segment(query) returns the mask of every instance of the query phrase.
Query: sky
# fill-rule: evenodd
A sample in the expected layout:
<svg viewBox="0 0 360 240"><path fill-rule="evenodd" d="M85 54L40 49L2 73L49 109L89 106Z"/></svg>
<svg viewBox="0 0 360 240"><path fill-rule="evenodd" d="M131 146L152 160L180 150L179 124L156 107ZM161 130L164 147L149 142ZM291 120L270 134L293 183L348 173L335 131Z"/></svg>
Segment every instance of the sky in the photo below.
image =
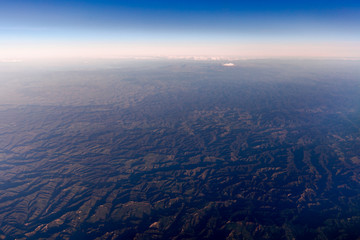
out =
<svg viewBox="0 0 360 240"><path fill-rule="evenodd" d="M264 0L240 1L224 0L220 1L186 0L179 1L149 0L116 1L112 0L62 0L0 0L0 59L12 61L16 59L79 58L98 58L145 57L151 56L170 57L194 56L253 58L360 58L360 1L338 0L306 0L298 1Z"/></svg>

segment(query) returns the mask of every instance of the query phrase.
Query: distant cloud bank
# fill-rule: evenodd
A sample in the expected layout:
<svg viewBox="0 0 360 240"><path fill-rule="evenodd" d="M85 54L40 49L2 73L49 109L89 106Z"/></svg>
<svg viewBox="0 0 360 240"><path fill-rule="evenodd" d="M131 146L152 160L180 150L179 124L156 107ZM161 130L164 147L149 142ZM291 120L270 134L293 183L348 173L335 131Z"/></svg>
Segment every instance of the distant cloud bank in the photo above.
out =
<svg viewBox="0 0 360 240"><path fill-rule="evenodd" d="M235 66L235 64L233 63L224 63L223 66L230 67Z"/></svg>

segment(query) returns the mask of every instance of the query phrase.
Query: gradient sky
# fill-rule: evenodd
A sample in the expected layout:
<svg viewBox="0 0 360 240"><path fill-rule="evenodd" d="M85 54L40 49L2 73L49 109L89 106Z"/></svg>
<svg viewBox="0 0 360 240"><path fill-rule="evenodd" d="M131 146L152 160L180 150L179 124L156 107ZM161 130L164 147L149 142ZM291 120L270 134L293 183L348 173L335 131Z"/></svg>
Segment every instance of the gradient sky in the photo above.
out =
<svg viewBox="0 0 360 240"><path fill-rule="evenodd" d="M0 0L0 59L45 58L112 58L132 56L216 56L248 58L287 57L321 57L360 58L360 1L309 0L297 1L259 1L201 1L191 0L173 1L157 0L147 1L141 0L125 1L95 0L91 1L69 0Z"/></svg>

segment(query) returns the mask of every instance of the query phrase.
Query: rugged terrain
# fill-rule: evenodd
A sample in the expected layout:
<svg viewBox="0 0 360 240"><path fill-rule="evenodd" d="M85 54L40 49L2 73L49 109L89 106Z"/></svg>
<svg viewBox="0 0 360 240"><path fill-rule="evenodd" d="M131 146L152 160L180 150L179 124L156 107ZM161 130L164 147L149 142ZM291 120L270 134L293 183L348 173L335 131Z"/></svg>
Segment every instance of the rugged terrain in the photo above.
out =
<svg viewBox="0 0 360 240"><path fill-rule="evenodd" d="M5 70L0 120L0 238L15 239L357 239L360 233L360 73L357 69L359 62L296 62L238 61L235 67L224 67L216 62L185 62L150 63L143 66L94 70L46 70L20 74Z"/></svg>

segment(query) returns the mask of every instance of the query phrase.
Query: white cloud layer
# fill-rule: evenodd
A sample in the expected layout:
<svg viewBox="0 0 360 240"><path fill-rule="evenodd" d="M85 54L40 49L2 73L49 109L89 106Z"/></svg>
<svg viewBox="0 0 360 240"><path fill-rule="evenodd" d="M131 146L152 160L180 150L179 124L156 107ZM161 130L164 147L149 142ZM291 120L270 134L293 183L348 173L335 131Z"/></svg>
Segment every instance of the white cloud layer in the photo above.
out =
<svg viewBox="0 0 360 240"><path fill-rule="evenodd" d="M224 63L223 66L230 67L235 66L235 64L233 63Z"/></svg>

